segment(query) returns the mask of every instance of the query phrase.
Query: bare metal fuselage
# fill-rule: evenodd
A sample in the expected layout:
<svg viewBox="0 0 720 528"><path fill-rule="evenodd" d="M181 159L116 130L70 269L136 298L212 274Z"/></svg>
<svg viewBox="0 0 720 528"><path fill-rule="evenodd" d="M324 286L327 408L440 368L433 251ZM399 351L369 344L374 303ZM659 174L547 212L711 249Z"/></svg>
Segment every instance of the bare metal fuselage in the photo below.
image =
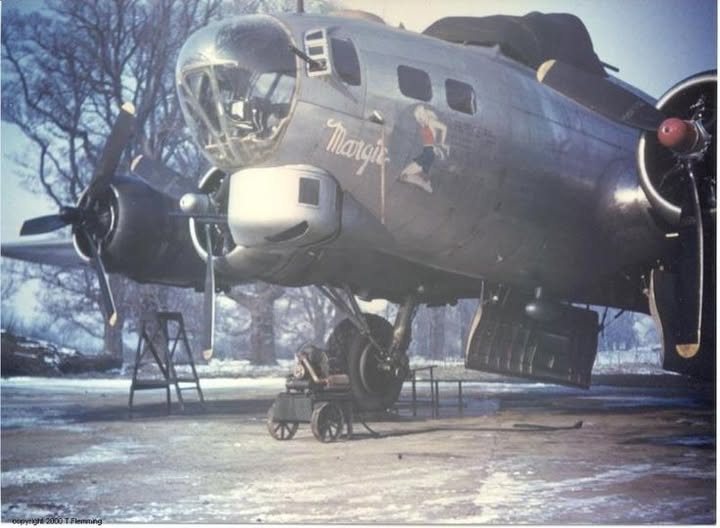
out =
<svg viewBox="0 0 720 528"><path fill-rule="evenodd" d="M335 177L343 191L354 198L383 223L390 237L371 248L372 252L455 275L511 284L529 290L540 285L557 297L572 301L644 309L640 275L662 254L662 237L649 213L650 207L637 181L634 152L638 132L613 123L537 82L532 70L503 56L497 49L461 46L374 23L318 17L290 15L280 18L299 48L307 31L322 27L334 36L352 41L358 53L362 82L357 86L349 86L336 77L308 77L300 59L295 96L287 126L272 153L259 165L267 167L301 163L323 168ZM424 151L423 114L446 128L445 151L434 156L429 170L433 192L403 180L402 176ZM403 95L398 85L398 65L427 71L432 83L432 99L423 102ZM446 99L447 79L471 85L477 102L474 115L450 109ZM351 285L353 269L338 270L333 264L333 241L312 250L314 257L325 252L324 269L333 269L334 279L346 272ZM376 275L366 289L382 297L384 277ZM222 269L229 279L233 272L231 258ZM463 296L477 296L478 291L467 291Z"/></svg>

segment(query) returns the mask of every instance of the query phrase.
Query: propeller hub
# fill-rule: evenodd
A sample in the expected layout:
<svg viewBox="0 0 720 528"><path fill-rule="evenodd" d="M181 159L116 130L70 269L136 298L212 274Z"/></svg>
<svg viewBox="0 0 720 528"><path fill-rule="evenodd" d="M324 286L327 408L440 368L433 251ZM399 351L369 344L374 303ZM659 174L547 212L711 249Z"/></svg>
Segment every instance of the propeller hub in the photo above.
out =
<svg viewBox="0 0 720 528"><path fill-rule="evenodd" d="M687 154L693 152L699 142L700 134L694 123L676 118L668 118L661 123L657 133L658 141L664 146L680 154Z"/></svg>
<svg viewBox="0 0 720 528"><path fill-rule="evenodd" d="M207 194L191 193L187 194L183 195L179 203L180 208L184 213L196 215L210 214L215 211L210 198Z"/></svg>
<svg viewBox="0 0 720 528"><path fill-rule="evenodd" d="M68 224L74 225L79 223L84 219L83 210L78 207L66 206L60 207L59 215L62 219L64 221Z"/></svg>

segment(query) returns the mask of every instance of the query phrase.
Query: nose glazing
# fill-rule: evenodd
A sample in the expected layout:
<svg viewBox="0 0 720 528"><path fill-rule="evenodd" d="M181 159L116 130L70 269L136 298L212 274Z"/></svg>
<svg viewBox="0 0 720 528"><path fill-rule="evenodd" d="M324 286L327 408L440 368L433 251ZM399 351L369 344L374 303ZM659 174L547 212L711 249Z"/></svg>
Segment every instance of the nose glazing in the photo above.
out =
<svg viewBox="0 0 720 528"><path fill-rule="evenodd" d="M290 49L291 40L286 30L276 19L265 16L250 16L223 22L206 27L192 36L181 50L176 71L178 92L184 116L194 138L213 165L227 171L261 162L266 158L287 125L296 87L296 60Z"/></svg>

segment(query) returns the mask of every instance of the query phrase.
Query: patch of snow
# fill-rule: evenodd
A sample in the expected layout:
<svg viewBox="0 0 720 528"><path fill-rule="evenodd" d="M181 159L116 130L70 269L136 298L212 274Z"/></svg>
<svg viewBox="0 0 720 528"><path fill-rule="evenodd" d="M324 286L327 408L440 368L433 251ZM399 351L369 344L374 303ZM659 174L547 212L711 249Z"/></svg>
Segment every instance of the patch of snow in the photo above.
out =
<svg viewBox="0 0 720 528"><path fill-rule="evenodd" d="M285 389L285 377L259 377L257 378L212 378L200 379L200 384L201 388L221 389L231 388L261 390L273 390L281 391Z"/></svg>
<svg viewBox="0 0 720 528"><path fill-rule="evenodd" d="M2 488L11 487L22 487L31 484L45 484L59 481L64 473L66 472L65 468L59 467L33 467L3 471L0 475L0 480Z"/></svg>
<svg viewBox="0 0 720 528"><path fill-rule="evenodd" d="M410 369L418 369L432 366L441 367L449 367L464 366L464 358L453 358L435 359L418 356L412 356L410 359Z"/></svg>
<svg viewBox="0 0 720 528"><path fill-rule="evenodd" d="M3 389L13 389L71 392L129 392L131 379L90 378L53 378L31 377L16 377L2 380ZM204 378L200 376L200 388L231 388L261 390L265 389L282 390L285 386L285 377L272 377L234 378L229 377L219 378Z"/></svg>
<svg viewBox="0 0 720 528"><path fill-rule="evenodd" d="M127 379L85 378L55 378L33 377L13 377L2 380L2 388L28 389L32 390L61 391L129 391L131 380Z"/></svg>
<svg viewBox="0 0 720 528"><path fill-rule="evenodd" d="M533 482L514 477L505 471L495 471L484 478L478 495L474 501L474 505L480 509L480 515L472 520L471 523L484 524L502 522L508 522L508 510L519 507L529 511L535 511L544 504Z"/></svg>
<svg viewBox="0 0 720 528"><path fill-rule="evenodd" d="M434 506L445 507L452 506L463 503L467 500L465 496L448 494L434 498L424 500L423 503L424 506Z"/></svg>
<svg viewBox="0 0 720 528"><path fill-rule="evenodd" d="M132 442L122 442L116 441L93 446L77 454L63 457L55 460L61 465L78 466L92 464L115 463L119 462L123 463L142 458L143 455L139 452L140 448L138 445Z"/></svg>
<svg viewBox="0 0 720 528"><path fill-rule="evenodd" d="M59 365L60 361L58 357L56 356L43 356L43 359L45 363L51 366L55 366Z"/></svg>
<svg viewBox="0 0 720 528"><path fill-rule="evenodd" d="M177 511L172 507L165 507L155 502L141 505L128 511L128 508L116 508L101 512L98 517L110 522L129 523L143 523L169 521L177 517Z"/></svg>
<svg viewBox="0 0 720 528"><path fill-rule="evenodd" d="M90 430L90 426L71 423L62 417L62 412L57 409L45 407L41 409L29 409L17 408L13 406L4 406L2 410L2 417L0 423L0 427L4 430L22 428L33 428L46 427L50 428L76 432L85 432Z"/></svg>
<svg viewBox="0 0 720 528"><path fill-rule="evenodd" d="M36 355L31 353L17 352L15 352L15 355L21 357L29 359L33 359L36 358Z"/></svg>
<svg viewBox="0 0 720 528"><path fill-rule="evenodd" d="M678 474L686 478L688 474L702 478L714 479L714 471L699 475L691 468L682 468L672 465L660 468L655 464L636 464L619 467L594 468L585 475L558 481L547 482L540 478L524 478L522 474L509 467L498 467L485 478L473 502L480 512L471 518L464 518L463 522L475 524L506 523L531 523L542 524L562 516L569 523L578 523L606 505L608 514L603 520L611 523L620 521L631 522L657 512L647 510L647 505L609 491L619 484L629 484L638 479L650 477L663 473ZM668 510L674 505L667 504ZM571 512L577 516L568 516Z"/></svg>
<svg viewBox="0 0 720 528"><path fill-rule="evenodd" d="M37 505L21 502L19 503L3 504L2 509L2 515L3 523L11 517L15 519L27 520L34 519L42 519L50 516L54 516L57 512L56 510L52 510L45 507L41 507Z"/></svg>
<svg viewBox="0 0 720 528"><path fill-rule="evenodd" d="M206 364L200 364L196 365L196 370L201 378L206 377L253 377L286 376L293 371L294 360L290 359L279 359L277 365L259 366L253 365L247 360L212 359ZM191 370L189 365L177 365L176 369L179 373L184 372L190 374Z"/></svg>

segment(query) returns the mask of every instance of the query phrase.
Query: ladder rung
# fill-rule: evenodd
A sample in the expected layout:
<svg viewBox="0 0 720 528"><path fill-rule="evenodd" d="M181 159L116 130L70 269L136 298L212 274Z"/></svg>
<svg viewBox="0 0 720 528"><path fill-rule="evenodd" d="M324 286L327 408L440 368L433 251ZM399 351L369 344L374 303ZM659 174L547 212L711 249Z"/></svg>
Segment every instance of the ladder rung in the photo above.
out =
<svg viewBox="0 0 720 528"><path fill-rule="evenodd" d="M139 380L133 382L131 386L132 390L140 390L160 388L167 388L170 384L169 382L162 380L145 380L141 381Z"/></svg>
<svg viewBox="0 0 720 528"><path fill-rule="evenodd" d="M197 391L201 402L204 400L198 377L194 369L194 362L191 349L186 335L183 317L180 312L155 312L143 314L142 319L142 329L140 333L136 355L135 369L131 386L130 408L132 412L132 395L134 391L157 389L164 389L169 390L173 384L178 392L177 396L182 407L181 391ZM176 357L184 351L188 354L188 361L182 365L188 365L192 368L195 375L189 376L177 377L175 370L176 361L183 361ZM165 379L136 379L140 369L153 364L157 366ZM169 322L177 322L178 326L174 329ZM168 414L170 411L170 399L168 395ZM181 384L190 384L181 388ZM152 336L149 332L154 329ZM177 334L173 335L176 328Z"/></svg>

